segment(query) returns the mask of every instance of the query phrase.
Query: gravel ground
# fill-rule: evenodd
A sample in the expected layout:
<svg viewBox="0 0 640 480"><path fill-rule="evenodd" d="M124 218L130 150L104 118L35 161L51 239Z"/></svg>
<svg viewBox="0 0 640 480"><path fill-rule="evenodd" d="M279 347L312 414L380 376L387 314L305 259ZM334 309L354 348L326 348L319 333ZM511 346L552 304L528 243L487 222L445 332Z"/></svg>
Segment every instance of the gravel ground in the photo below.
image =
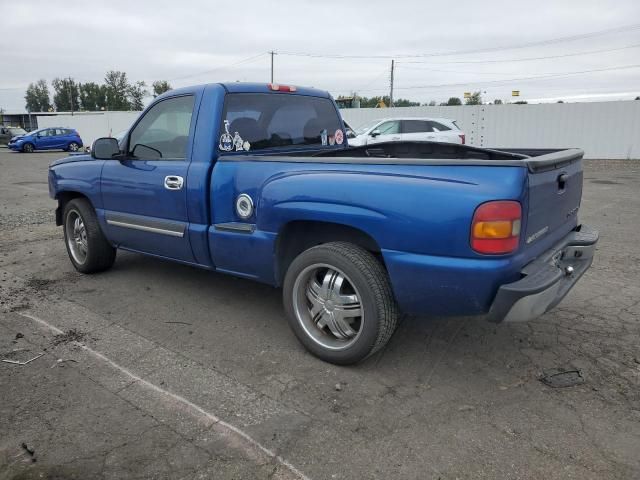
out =
<svg viewBox="0 0 640 480"><path fill-rule="evenodd" d="M324 364L304 352L285 323L278 290L252 282L121 252L113 269L100 275L82 276L72 269L61 238L63 233L52 224L54 203L47 197L46 167L58 154L19 155L0 150L0 313L0 357L23 362L43 354L26 365L0 362L0 479L53 478L131 478L496 479L640 479L640 245L637 240L640 217L640 161L585 161L585 183L580 219L602 231L595 264L561 304L543 317L525 324L493 325L474 318L408 318L403 322L385 350L358 366L345 368ZM540 377L557 369L579 370L583 383L557 390L541 383Z"/></svg>

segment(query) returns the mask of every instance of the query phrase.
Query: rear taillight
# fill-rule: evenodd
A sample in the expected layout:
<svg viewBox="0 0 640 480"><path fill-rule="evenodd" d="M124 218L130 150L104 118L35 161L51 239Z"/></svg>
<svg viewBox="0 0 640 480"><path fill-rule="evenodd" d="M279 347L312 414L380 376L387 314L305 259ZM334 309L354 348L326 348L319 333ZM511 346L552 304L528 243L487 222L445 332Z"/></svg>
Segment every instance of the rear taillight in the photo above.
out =
<svg viewBox="0 0 640 480"><path fill-rule="evenodd" d="M275 84L270 84L272 83L268 84L269 88L273 91L288 92L294 92L298 89L294 86L281 85Z"/></svg>
<svg viewBox="0 0 640 480"><path fill-rule="evenodd" d="M477 252L484 254L502 254L511 253L517 249L520 235L522 211L520 203L516 201L490 201L479 206L474 213L471 229L471 248Z"/></svg>
<svg viewBox="0 0 640 480"><path fill-rule="evenodd" d="M459 134L459 136L461 140L461 144L464 145L466 140L465 135L466 134Z"/></svg>

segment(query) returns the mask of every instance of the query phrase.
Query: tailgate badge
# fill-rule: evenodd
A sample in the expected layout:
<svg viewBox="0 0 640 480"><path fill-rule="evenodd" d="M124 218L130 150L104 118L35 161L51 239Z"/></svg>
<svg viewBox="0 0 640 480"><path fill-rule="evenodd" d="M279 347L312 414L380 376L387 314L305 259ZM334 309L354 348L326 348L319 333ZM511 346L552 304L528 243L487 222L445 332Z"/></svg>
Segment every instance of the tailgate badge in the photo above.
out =
<svg viewBox="0 0 640 480"><path fill-rule="evenodd" d="M526 243L529 244L536 240L540 237L548 232L549 228L549 226L545 226L545 227L534 233L526 238Z"/></svg>

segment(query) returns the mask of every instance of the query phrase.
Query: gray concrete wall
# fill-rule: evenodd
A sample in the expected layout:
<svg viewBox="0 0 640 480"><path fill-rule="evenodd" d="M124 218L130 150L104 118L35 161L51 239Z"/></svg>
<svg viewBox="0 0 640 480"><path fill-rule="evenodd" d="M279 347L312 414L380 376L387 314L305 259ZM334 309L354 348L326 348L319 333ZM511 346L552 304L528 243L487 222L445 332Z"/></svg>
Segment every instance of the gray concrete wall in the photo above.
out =
<svg viewBox="0 0 640 480"><path fill-rule="evenodd" d="M616 159L640 159L640 101L549 104L456 106L406 107L379 109L341 109L342 116L355 128L373 119L404 116L413 117L438 117L454 119L466 134L468 144L485 147L504 147L552 148L579 147L585 151L585 158Z"/></svg>

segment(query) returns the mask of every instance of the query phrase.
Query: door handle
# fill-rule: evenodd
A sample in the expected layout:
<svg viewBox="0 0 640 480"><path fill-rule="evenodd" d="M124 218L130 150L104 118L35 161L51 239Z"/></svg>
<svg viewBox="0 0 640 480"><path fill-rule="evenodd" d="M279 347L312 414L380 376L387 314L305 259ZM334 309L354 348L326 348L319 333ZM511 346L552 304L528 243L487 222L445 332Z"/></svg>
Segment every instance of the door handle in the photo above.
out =
<svg viewBox="0 0 640 480"><path fill-rule="evenodd" d="M182 189L184 182L183 177L174 175L170 175L165 177L164 182L164 187L169 190L178 190Z"/></svg>
<svg viewBox="0 0 640 480"><path fill-rule="evenodd" d="M393 141L400 140L400 139L399 135L398 137L392 137L392 139Z"/></svg>

